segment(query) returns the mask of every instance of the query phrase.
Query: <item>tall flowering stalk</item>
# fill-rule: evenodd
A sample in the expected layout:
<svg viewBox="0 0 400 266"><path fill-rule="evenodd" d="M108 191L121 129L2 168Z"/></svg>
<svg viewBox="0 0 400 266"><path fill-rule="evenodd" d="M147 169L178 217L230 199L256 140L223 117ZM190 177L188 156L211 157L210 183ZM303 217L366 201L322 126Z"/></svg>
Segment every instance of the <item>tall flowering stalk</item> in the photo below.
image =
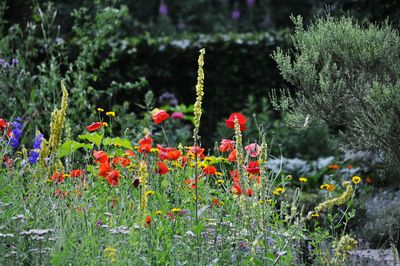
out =
<svg viewBox="0 0 400 266"><path fill-rule="evenodd" d="M19 146L19 140L22 134L22 130L21 119L22 118L18 117L11 123L12 128L12 132L10 141L10 145L15 149Z"/></svg>
<svg viewBox="0 0 400 266"><path fill-rule="evenodd" d="M237 161L237 165L239 176L239 182L242 187L243 187L243 183L242 185L244 179L245 173L243 170L244 160L244 155L242 141L242 135L241 133L239 121L237 117L235 115L234 121L235 141L235 146Z"/></svg>
<svg viewBox="0 0 400 266"><path fill-rule="evenodd" d="M201 48L198 60L198 68L196 90L196 101L194 105L194 129L193 133L194 147L198 150L199 138L199 133L200 121L202 113L202 101L204 94L204 69L203 71L204 62L205 48ZM195 152L195 167L194 172L196 185L195 188L195 204L196 204L195 208L196 224L198 223L198 195L197 174L198 176L197 150Z"/></svg>
<svg viewBox="0 0 400 266"><path fill-rule="evenodd" d="M32 164L36 164L37 161L39 157L41 151L43 139L43 134L42 134L39 132L38 132L35 137L32 150L29 153L28 161Z"/></svg>
<svg viewBox="0 0 400 266"><path fill-rule="evenodd" d="M141 192L140 207L141 217L142 219L146 216L147 212L147 197L146 193L147 189L147 179L148 175L147 168L147 164L143 161L144 162L140 162L139 167L138 173L139 179L141 186Z"/></svg>

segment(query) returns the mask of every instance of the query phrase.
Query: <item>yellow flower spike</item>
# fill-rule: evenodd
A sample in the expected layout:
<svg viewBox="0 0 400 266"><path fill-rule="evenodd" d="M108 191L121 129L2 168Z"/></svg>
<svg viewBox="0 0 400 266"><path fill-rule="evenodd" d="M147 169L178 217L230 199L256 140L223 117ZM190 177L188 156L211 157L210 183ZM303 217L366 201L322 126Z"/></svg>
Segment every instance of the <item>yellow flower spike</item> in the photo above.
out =
<svg viewBox="0 0 400 266"><path fill-rule="evenodd" d="M305 183L309 180L308 179L304 177L300 177L299 180L300 182Z"/></svg>
<svg viewBox="0 0 400 266"><path fill-rule="evenodd" d="M115 117L115 112L113 111L108 111L110 112L106 112L107 117L108 116Z"/></svg>
<svg viewBox="0 0 400 266"><path fill-rule="evenodd" d="M117 253L116 255L117 250L114 248L110 246L104 249L104 257L110 259L112 263L116 262L117 258Z"/></svg>
<svg viewBox="0 0 400 266"><path fill-rule="evenodd" d="M106 122L102 122L102 124L104 127L108 127L108 123Z"/></svg>
<svg viewBox="0 0 400 266"><path fill-rule="evenodd" d="M203 48L201 49L200 50L200 54L198 60L198 68L196 90L196 101L194 105L194 122L193 139L196 146L199 138L198 134L199 134L200 121L202 114L202 101L204 94L204 69L203 71L204 61L205 49Z"/></svg>
<svg viewBox="0 0 400 266"><path fill-rule="evenodd" d="M104 112L104 109L100 108L97 108L97 111L100 112Z"/></svg>
<svg viewBox="0 0 400 266"><path fill-rule="evenodd" d="M359 176L353 176L352 178L352 182L355 184L359 184L361 181L361 177Z"/></svg>

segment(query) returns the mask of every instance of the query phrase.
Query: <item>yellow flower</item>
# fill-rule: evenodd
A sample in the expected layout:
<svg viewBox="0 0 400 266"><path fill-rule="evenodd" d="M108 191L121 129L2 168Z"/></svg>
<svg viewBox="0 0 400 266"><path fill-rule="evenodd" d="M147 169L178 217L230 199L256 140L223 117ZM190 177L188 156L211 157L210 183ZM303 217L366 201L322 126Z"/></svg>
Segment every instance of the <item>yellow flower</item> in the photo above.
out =
<svg viewBox="0 0 400 266"><path fill-rule="evenodd" d="M208 162L212 161L212 157L206 157L205 156L204 161Z"/></svg>
<svg viewBox="0 0 400 266"><path fill-rule="evenodd" d="M100 108L97 108L97 111L100 112L104 112L104 109Z"/></svg>
<svg viewBox="0 0 400 266"><path fill-rule="evenodd" d="M102 122L102 124L104 127L108 127L108 123L106 122Z"/></svg>
<svg viewBox="0 0 400 266"><path fill-rule="evenodd" d="M114 117L115 116L115 112L113 111L108 111L110 112L106 112L107 117L108 116L110 116Z"/></svg>
<svg viewBox="0 0 400 266"><path fill-rule="evenodd" d="M308 179L304 177L300 177L299 180L301 182L306 183Z"/></svg>
<svg viewBox="0 0 400 266"><path fill-rule="evenodd" d="M218 176L222 176L224 174L220 172L218 172L214 173Z"/></svg>
<svg viewBox="0 0 400 266"><path fill-rule="evenodd" d="M155 153L159 151L158 148L152 148L151 147L150 152Z"/></svg>
<svg viewBox="0 0 400 266"><path fill-rule="evenodd" d="M114 248L110 246L104 249L104 257L105 257L111 260L111 262L116 262L117 257L117 253L116 255L117 250Z"/></svg>
<svg viewBox="0 0 400 266"><path fill-rule="evenodd" d="M319 214L316 212L315 212L311 214L311 217L319 217Z"/></svg>
<svg viewBox="0 0 400 266"><path fill-rule="evenodd" d="M119 143L114 143L114 146L116 147L120 147L123 146Z"/></svg>
<svg viewBox="0 0 400 266"><path fill-rule="evenodd" d="M218 179L217 181L216 179L216 184L219 185L220 185L224 184L224 180L222 179Z"/></svg>
<svg viewBox="0 0 400 266"><path fill-rule="evenodd" d="M361 181L361 180L360 176L353 176L352 178L352 182L355 184L359 184Z"/></svg>
<svg viewBox="0 0 400 266"><path fill-rule="evenodd" d="M284 192L286 190L282 187L277 187L273 192L274 195L278 195Z"/></svg>
<svg viewBox="0 0 400 266"><path fill-rule="evenodd" d="M71 175L69 174L63 174L64 178L71 177Z"/></svg>
<svg viewBox="0 0 400 266"><path fill-rule="evenodd" d="M158 210L154 213L157 215L161 215L162 213L162 211Z"/></svg>
<svg viewBox="0 0 400 266"><path fill-rule="evenodd" d="M180 212L181 209L179 208L172 208L171 211L171 212L175 213L173 212Z"/></svg>
<svg viewBox="0 0 400 266"><path fill-rule="evenodd" d="M336 185L332 184L324 184L320 186L320 189L326 190L330 192L332 192L336 187Z"/></svg>
<svg viewBox="0 0 400 266"><path fill-rule="evenodd" d="M149 190L145 192L145 196L153 196L155 193L155 191L151 190Z"/></svg>

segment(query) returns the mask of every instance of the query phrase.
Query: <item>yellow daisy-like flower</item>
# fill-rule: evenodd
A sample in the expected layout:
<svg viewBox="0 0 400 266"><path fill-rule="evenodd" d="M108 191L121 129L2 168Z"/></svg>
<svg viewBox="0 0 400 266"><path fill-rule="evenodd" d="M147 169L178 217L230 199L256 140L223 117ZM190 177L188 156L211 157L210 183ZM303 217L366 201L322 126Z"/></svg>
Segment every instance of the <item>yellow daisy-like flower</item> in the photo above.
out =
<svg viewBox="0 0 400 266"><path fill-rule="evenodd" d="M157 215L161 215L162 213L162 211L160 210L158 210L154 213Z"/></svg>
<svg viewBox="0 0 400 266"><path fill-rule="evenodd" d="M145 192L145 196L152 196L156 193L154 192L156 191L150 190Z"/></svg>
<svg viewBox="0 0 400 266"><path fill-rule="evenodd" d="M274 195L278 195L284 192L286 190L282 187L277 187L273 192Z"/></svg>
<svg viewBox="0 0 400 266"><path fill-rule="evenodd" d="M69 174L63 174L64 178L71 177L71 175Z"/></svg>
<svg viewBox="0 0 400 266"><path fill-rule="evenodd" d="M326 190L330 192L332 192L336 187L336 185L332 184L324 184L320 186L320 189Z"/></svg>
<svg viewBox="0 0 400 266"><path fill-rule="evenodd" d="M208 162L212 161L212 158L210 157L206 157L205 156L204 161Z"/></svg>
<svg viewBox="0 0 400 266"><path fill-rule="evenodd" d="M120 147L123 146L119 143L114 143L114 146L116 147Z"/></svg>
<svg viewBox="0 0 400 266"><path fill-rule="evenodd" d="M175 213L173 212L177 213L175 212L180 212L181 209L179 208L173 208L172 207L171 212Z"/></svg>
<svg viewBox="0 0 400 266"><path fill-rule="evenodd" d="M309 180L308 179L304 177L300 177L299 180L300 182L305 183Z"/></svg>
<svg viewBox="0 0 400 266"><path fill-rule="evenodd" d="M219 185L220 185L224 184L224 180L222 179L218 179L217 181L216 179L216 184Z"/></svg>
<svg viewBox="0 0 400 266"><path fill-rule="evenodd" d="M151 147L150 152L154 153L159 152L158 148L152 148Z"/></svg>
<svg viewBox="0 0 400 266"><path fill-rule="evenodd" d="M218 176L222 176L224 174L220 172L218 172L214 173Z"/></svg>
<svg viewBox="0 0 400 266"><path fill-rule="evenodd" d="M352 182L355 184L359 184L361 181L361 177L359 176L353 176L352 178Z"/></svg>
<svg viewBox="0 0 400 266"><path fill-rule="evenodd" d="M107 114L105 115L115 117L115 112L114 111L110 111L105 113Z"/></svg>
<svg viewBox="0 0 400 266"><path fill-rule="evenodd" d="M104 109L100 108L97 108L97 111L100 112L104 112Z"/></svg>
<svg viewBox="0 0 400 266"><path fill-rule="evenodd" d="M108 123L106 122L102 122L102 124L104 127L108 127Z"/></svg>

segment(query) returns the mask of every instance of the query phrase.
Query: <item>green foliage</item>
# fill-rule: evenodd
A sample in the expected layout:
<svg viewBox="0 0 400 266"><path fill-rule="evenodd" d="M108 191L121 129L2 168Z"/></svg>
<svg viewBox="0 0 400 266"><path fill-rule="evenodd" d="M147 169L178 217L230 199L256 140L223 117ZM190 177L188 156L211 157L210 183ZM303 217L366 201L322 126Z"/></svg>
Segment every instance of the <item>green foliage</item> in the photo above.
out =
<svg viewBox="0 0 400 266"><path fill-rule="evenodd" d="M273 55L284 79L295 87L294 93L283 92L283 96L279 102L275 96L275 105L285 109L289 107L288 118L292 125L299 126L306 126L320 120L324 121L334 128L341 130L343 143L357 150L370 150L380 157L384 157L384 162L390 167L392 172L399 172L398 160L400 159L400 141L398 137L400 130L398 122L400 118L399 105L400 98L399 94L400 50L397 45L400 40L399 34L387 24L380 26L369 24L364 26L354 22L351 18L345 17L338 19L329 17L316 19L310 26L304 29L301 17L293 18L296 30L292 37L294 49L292 54L288 54L279 49Z"/></svg>

